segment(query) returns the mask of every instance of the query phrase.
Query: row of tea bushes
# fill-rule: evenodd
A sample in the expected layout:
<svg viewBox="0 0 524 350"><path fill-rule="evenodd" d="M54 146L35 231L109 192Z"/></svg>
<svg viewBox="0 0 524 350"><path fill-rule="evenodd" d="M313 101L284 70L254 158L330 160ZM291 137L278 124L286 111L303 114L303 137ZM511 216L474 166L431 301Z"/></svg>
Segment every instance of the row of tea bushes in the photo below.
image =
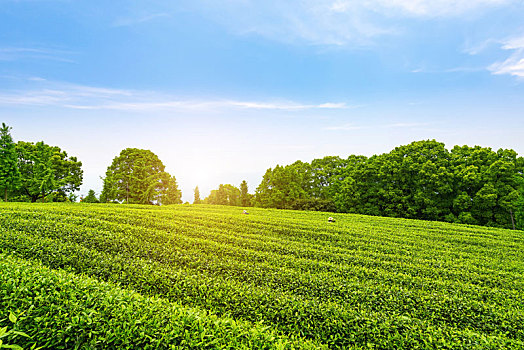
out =
<svg viewBox="0 0 524 350"><path fill-rule="evenodd" d="M4 253L0 253L0 311L0 330L6 327L6 335L1 339L4 347L16 345L25 348L66 349L171 349L179 348L198 349L236 349L240 348L261 349L321 348L306 342L282 338L266 327L215 316L204 311L181 306L161 298L143 296L135 292L116 287L108 283L63 271L52 270L37 262L29 262Z"/></svg>

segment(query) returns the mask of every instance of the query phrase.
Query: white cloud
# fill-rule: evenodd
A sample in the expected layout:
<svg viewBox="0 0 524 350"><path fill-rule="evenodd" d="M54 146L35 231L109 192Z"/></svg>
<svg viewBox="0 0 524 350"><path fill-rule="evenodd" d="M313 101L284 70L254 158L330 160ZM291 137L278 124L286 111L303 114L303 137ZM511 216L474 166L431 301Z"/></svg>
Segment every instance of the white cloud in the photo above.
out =
<svg viewBox="0 0 524 350"><path fill-rule="evenodd" d="M134 17L120 18L114 21L113 24L114 27L119 27L130 26L139 24L152 21L153 20L161 18L168 18L172 16L168 13L155 13L153 14L152 14L141 16Z"/></svg>
<svg viewBox="0 0 524 350"><path fill-rule="evenodd" d="M182 110L199 110L238 109L263 110L284 110L288 111L307 110L343 109L352 107L342 103L335 103L329 102L317 104L301 103L290 101L252 101L217 99L186 99L170 95L148 91L140 91L104 88L60 83L54 83L43 80L29 80L43 87L11 92L0 92L0 106L48 106L84 110L112 110L133 112Z"/></svg>
<svg viewBox="0 0 524 350"><path fill-rule="evenodd" d="M350 123L347 123L342 125L336 126L323 127L324 130L337 131L345 131L358 130L363 129L363 127L354 125Z"/></svg>
<svg viewBox="0 0 524 350"><path fill-rule="evenodd" d="M518 78L524 78L524 36L510 39L502 43L502 49L507 50L513 51L511 55L505 60L501 62L497 62L488 67L488 71L489 70L494 74L500 75L503 74L508 74L514 76Z"/></svg>
<svg viewBox="0 0 524 350"><path fill-rule="evenodd" d="M429 123L392 123L394 124L389 124L382 126L385 128L409 128L424 127L429 125Z"/></svg>
<svg viewBox="0 0 524 350"><path fill-rule="evenodd" d="M429 17L456 16L483 8L504 5L510 2L509 0L376 0L371 2L373 6L378 6L384 10L388 8L395 11L399 11L406 16Z"/></svg>
<svg viewBox="0 0 524 350"><path fill-rule="evenodd" d="M365 0L361 1L347 0L291 0L287 1L273 0L231 0L219 3L211 0L201 0L196 2L197 10L203 12L209 17L241 34L255 33L273 40L288 42L304 42L310 44L341 46L345 45L364 46L372 45L375 38L402 33L400 20L408 18L432 19L446 17L457 17L508 4L518 0Z"/></svg>
<svg viewBox="0 0 524 350"><path fill-rule="evenodd" d="M31 59L32 60L49 60L72 63L75 61L70 58L73 52L61 50L46 48L17 47L4 47L0 49L0 61L14 61Z"/></svg>

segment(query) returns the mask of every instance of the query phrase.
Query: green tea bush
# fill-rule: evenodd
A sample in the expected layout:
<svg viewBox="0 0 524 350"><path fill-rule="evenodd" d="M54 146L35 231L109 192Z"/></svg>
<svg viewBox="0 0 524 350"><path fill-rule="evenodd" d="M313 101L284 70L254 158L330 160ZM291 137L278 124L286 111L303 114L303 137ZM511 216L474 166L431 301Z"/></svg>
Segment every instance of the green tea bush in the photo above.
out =
<svg viewBox="0 0 524 350"><path fill-rule="evenodd" d="M170 349L179 348L208 349L241 348L274 349L312 348L311 344L291 340L280 337L265 327L218 317L203 311L185 307L159 298L149 298L132 291L128 291L84 276L78 276L62 271L54 271L37 263L32 263L4 254L0 254L0 310L14 310L20 316L16 317L13 311L9 311L9 320L4 319L0 320L0 337L7 340L3 347L10 343L25 347L55 349L92 349L96 348L141 349ZM10 323L14 323L16 328L2 333Z"/></svg>
<svg viewBox="0 0 524 350"><path fill-rule="evenodd" d="M316 346L335 348L426 348L471 349L524 348L524 280L524 237L521 232L480 227L410 220L335 214L336 223L328 223L323 213L274 210L251 208L249 217L237 208L204 205L160 207L93 205L80 206L58 205L2 204L0 208L0 249L28 260L38 260L48 267L97 278L153 298L160 297L175 303L241 322L261 324L287 339L306 339Z"/></svg>

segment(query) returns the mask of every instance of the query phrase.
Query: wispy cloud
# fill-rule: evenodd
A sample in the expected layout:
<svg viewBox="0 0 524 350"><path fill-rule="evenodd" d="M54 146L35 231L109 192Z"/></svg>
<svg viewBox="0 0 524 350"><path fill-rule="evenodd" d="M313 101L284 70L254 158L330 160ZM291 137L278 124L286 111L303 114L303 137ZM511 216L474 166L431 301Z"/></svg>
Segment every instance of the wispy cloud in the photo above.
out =
<svg viewBox="0 0 524 350"><path fill-rule="evenodd" d="M376 0L371 2L373 6L378 6L383 11L392 10L397 11L406 16L427 17L431 18L432 17L455 16L485 8L504 5L513 2L509 0ZM350 2L349 0L341 1L342 2Z"/></svg>
<svg viewBox="0 0 524 350"><path fill-rule="evenodd" d="M386 124L382 126L385 128L410 128L425 127L429 125L429 123L420 123L415 122L411 123L398 123Z"/></svg>
<svg viewBox="0 0 524 350"><path fill-rule="evenodd" d="M155 14L151 14L142 16L122 18L119 18L112 23L113 27L119 27L130 26L152 21L156 19L163 18L168 18L172 16L168 13L153 13Z"/></svg>
<svg viewBox="0 0 524 350"><path fill-rule="evenodd" d="M273 40L335 46L343 46L347 45L362 46L372 45L377 37L391 36L402 32L403 20L407 18L428 19L447 17L455 17L517 2L519 0L369 0L365 1L343 0L291 0L287 1L273 0L260 1L256 0L232 0L221 2L206 0L196 0L195 5L199 11L205 12L207 16L241 34L255 33Z"/></svg>
<svg viewBox="0 0 524 350"><path fill-rule="evenodd" d="M0 106L49 106L63 108L83 110L110 110L134 112L185 110L247 109L252 110L283 110L287 111L341 109L353 108L345 103L334 103L330 102L314 104L291 101L249 101L230 99L187 99L167 94L154 92L94 87L80 85L49 82L37 79L30 81L42 86L38 88L0 93Z"/></svg>
<svg viewBox="0 0 524 350"><path fill-rule="evenodd" d="M347 123L345 124L336 126L332 126L324 127L323 130L338 131L344 131L359 130L364 128L361 126L357 126L353 124L349 123Z"/></svg>
<svg viewBox="0 0 524 350"><path fill-rule="evenodd" d="M450 73L467 73L480 72L485 71L486 68L480 66L476 67L470 66L472 67L464 66L461 66L457 67L450 68L434 69L430 69L425 67L421 67L413 69L409 72L414 73L433 74Z"/></svg>
<svg viewBox="0 0 524 350"><path fill-rule="evenodd" d="M17 47L0 47L0 61L7 61L30 60L49 60L72 63L75 61L71 59L73 52L61 50L46 48Z"/></svg>
<svg viewBox="0 0 524 350"><path fill-rule="evenodd" d="M492 74L508 74L516 77L521 79L524 78L524 36L520 37L516 37L505 41L502 45L501 49L512 51L512 54L505 60L501 62L497 62L488 67Z"/></svg>

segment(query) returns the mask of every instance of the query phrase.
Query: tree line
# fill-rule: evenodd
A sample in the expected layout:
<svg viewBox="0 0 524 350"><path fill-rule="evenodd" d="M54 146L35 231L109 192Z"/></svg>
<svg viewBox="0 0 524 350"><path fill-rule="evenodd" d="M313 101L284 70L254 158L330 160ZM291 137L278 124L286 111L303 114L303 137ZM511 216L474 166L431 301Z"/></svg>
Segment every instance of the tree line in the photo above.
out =
<svg viewBox="0 0 524 350"><path fill-rule="evenodd" d="M11 128L3 122L0 131L0 186L3 201L29 201L33 202L60 201L76 201L75 191L79 190L83 180L82 163L75 157L71 156L56 146L50 146L41 141L36 143L20 141L15 144L10 133ZM114 158L103 179L103 191L98 199L92 189L82 201L89 202L104 202L138 204L176 204L181 203L181 192L178 187L175 177L167 173L163 164L152 151L133 148L128 148L121 151L120 155Z"/></svg>
<svg viewBox="0 0 524 350"><path fill-rule="evenodd" d="M347 158L328 156L308 163L300 161L284 166L278 165L266 171L254 194L249 194L247 182L243 181L239 187L229 184L222 184L201 201L198 186L194 189L194 203L304 210L311 210L442 221L457 223L524 229L524 159L513 150L503 149L495 151L487 147L454 146L450 151L441 143L434 140L425 140L397 147L390 152L369 157L352 155ZM0 129L0 187L4 201L76 201L75 193L82 183L82 163L56 146L50 146L42 142L14 142L8 126L3 123ZM112 162L103 178L103 189L99 199L91 189L83 202L146 204L181 204L181 192L174 177L165 171L165 167L157 155L148 150L125 148Z"/></svg>
<svg viewBox="0 0 524 350"><path fill-rule="evenodd" d="M504 149L496 151L486 147L456 146L450 150L445 149L445 144L432 140L414 142L408 145L400 146L387 153L370 157L352 155L347 158L332 156L316 159L309 163L298 161L290 165L268 168L254 194L254 206L270 208L322 210L370 215L441 221L510 228L524 228L524 158L518 157L516 151Z"/></svg>

